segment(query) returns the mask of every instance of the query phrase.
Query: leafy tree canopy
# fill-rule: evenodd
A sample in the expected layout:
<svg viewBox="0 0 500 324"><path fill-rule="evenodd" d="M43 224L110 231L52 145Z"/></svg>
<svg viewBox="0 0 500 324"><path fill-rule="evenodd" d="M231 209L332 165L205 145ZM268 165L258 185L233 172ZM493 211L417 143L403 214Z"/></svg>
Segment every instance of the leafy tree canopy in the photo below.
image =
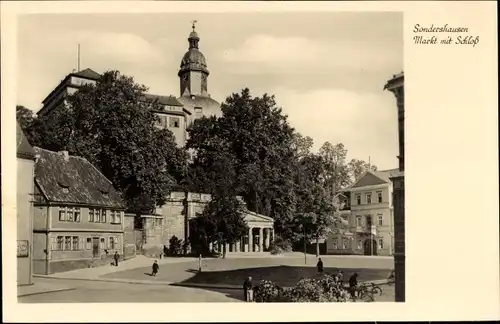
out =
<svg viewBox="0 0 500 324"><path fill-rule="evenodd" d="M161 204L179 176L185 157L184 153L176 146L173 135L170 131L154 127L158 117L153 112L163 109L154 102L146 101L143 94L148 90L145 86L135 83L133 78L121 74L117 71L107 71L95 85L84 85L74 94L67 97L67 103L55 109L49 114L37 119L33 124L34 144L53 151L67 150L71 154L84 157L101 170L105 176L113 182L114 186L124 194L129 210L138 213L150 213L157 204Z"/></svg>
<svg viewBox="0 0 500 324"><path fill-rule="evenodd" d="M248 233L248 227L244 217L244 204L234 196L215 196L207 205L199 216L191 221L190 241L203 244L206 242L212 242L216 241L222 244L232 244Z"/></svg>
<svg viewBox="0 0 500 324"><path fill-rule="evenodd" d="M273 96L251 97L249 89L244 89L239 93L235 93L228 97L221 107L223 114L220 118L202 118L196 121L189 130L188 148L196 152L191 168L198 179L196 186L198 190L214 194L223 192L242 195L250 210L273 217L276 221L277 233L293 218L294 188L293 176L295 169L294 132L281 108L277 107Z"/></svg>

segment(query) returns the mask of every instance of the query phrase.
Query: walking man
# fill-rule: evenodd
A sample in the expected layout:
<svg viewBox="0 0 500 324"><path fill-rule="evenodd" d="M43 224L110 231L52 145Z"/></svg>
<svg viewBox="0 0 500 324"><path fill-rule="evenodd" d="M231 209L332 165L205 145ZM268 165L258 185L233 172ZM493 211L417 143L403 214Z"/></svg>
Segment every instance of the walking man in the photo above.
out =
<svg viewBox="0 0 500 324"><path fill-rule="evenodd" d="M319 273L322 273L323 271L323 262L321 258L319 258L319 260L317 264L317 269Z"/></svg>
<svg viewBox="0 0 500 324"><path fill-rule="evenodd" d="M119 260L119 256L118 252L115 252L114 256L115 266L118 266Z"/></svg>
<svg viewBox="0 0 500 324"><path fill-rule="evenodd" d="M156 273L157 275L159 268L159 264L158 266L157 260L155 260L152 266L152 274L150 275L155 276L156 276Z"/></svg>
<svg viewBox="0 0 500 324"><path fill-rule="evenodd" d="M248 277L244 282L243 286L244 292L244 296L245 302L252 302L253 300L253 290L252 277Z"/></svg>

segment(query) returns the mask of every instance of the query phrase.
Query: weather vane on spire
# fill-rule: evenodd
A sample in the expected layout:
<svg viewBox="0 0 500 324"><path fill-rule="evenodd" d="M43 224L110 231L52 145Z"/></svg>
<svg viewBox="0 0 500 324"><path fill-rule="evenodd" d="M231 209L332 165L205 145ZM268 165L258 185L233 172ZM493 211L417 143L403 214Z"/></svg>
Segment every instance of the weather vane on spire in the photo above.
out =
<svg viewBox="0 0 500 324"><path fill-rule="evenodd" d="M197 20L193 20L192 23L192 28L194 32L195 30L195 25L197 22Z"/></svg>

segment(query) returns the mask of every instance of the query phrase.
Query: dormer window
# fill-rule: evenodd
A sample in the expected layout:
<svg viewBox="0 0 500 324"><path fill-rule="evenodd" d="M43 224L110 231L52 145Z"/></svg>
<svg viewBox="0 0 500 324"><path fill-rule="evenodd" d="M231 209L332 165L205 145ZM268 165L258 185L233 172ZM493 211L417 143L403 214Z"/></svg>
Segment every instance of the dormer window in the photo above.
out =
<svg viewBox="0 0 500 324"><path fill-rule="evenodd" d="M109 196L109 189L107 188L103 188L99 189L99 190L103 196L103 197L108 198Z"/></svg>
<svg viewBox="0 0 500 324"><path fill-rule="evenodd" d="M59 187L60 186L63 193L69 193L69 187L70 187L68 182L64 179L60 179L58 182Z"/></svg>
<svg viewBox="0 0 500 324"><path fill-rule="evenodd" d="M201 115L203 111L202 108L203 107L195 107L195 114L200 115Z"/></svg>

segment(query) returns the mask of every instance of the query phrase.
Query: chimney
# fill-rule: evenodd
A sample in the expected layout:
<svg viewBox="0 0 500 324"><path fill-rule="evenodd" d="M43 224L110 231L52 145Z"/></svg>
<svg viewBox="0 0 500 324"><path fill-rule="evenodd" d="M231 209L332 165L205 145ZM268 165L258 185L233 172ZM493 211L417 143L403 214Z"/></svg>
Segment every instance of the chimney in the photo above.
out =
<svg viewBox="0 0 500 324"><path fill-rule="evenodd" d="M69 161L69 155L68 151L59 151L59 154L63 156L64 161L67 161L65 162Z"/></svg>

